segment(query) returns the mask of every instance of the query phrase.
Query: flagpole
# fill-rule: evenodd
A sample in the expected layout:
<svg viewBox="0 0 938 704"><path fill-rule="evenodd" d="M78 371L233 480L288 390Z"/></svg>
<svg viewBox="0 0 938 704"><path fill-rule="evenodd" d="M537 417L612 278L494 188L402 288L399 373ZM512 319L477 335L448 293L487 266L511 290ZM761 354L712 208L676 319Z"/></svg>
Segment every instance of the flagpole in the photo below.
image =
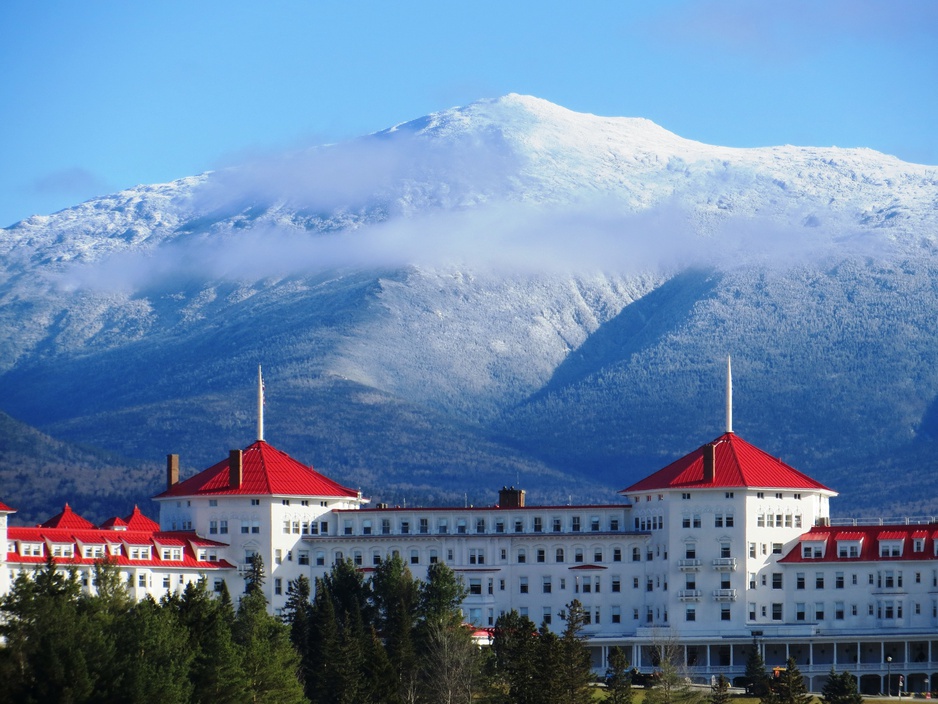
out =
<svg viewBox="0 0 938 704"><path fill-rule="evenodd" d="M264 388L261 365L258 365L258 384L257 407L257 441L264 441Z"/></svg>
<svg viewBox="0 0 938 704"><path fill-rule="evenodd" d="M729 355L727 357L726 380L726 433L733 433L732 424L732 382L731 359Z"/></svg>

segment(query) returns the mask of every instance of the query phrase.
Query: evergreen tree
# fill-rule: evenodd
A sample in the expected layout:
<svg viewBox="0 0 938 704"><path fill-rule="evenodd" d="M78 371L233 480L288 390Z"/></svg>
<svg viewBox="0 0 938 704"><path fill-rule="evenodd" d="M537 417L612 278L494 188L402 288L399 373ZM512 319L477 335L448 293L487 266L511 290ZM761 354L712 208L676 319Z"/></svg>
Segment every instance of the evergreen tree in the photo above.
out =
<svg viewBox="0 0 938 704"><path fill-rule="evenodd" d="M786 669L780 671L777 676L770 681L769 693L761 698L762 704L811 704L813 698L808 692L794 658L788 658Z"/></svg>
<svg viewBox="0 0 938 704"><path fill-rule="evenodd" d="M709 698L710 704L728 704L730 697L729 691L730 683L724 675L720 672L711 688L711 693Z"/></svg>
<svg viewBox="0 0 938 704"><path fill-rule="evenodd" d="M821 701L825 704L862 704L863 699L858 691L856 678L847 671L837 674L832 667L828 680L822 689L822 694Z"/></svg>
<svg viewBox="0 0 938 704"><path fill-rule="evenodd" d="M582 632L586 622L586 615L580 602L574 599L568 606L564 615L565 625L560 641L561 661L561 678L559 684L564 694L563 701L569 704L577 704L591 701L590 685L593 679L590 653L586 645Z"/></svg>
<svg viewBox="0 0 938 704"><path fill-rule="evenodd" d="M189 678L193 688L191 700L194 704L238 704L247 698L247 679L241 665L242 659L240 650L233 641L232 628L234 617L230 599L211 597L204 578L195 583L188 583L180 599L170 602L170 606L177 610L179 621L186 630L188 637L188 648L192 651L193 657ZM223 587L221 595L227 595L227 590Z"/></svg>
<svg viewBox="0 0 938 704"><path fill-rule="evenodd" d="M125 617L117 640L120 654L117 660L115 671L121 674L119 699L114 700L133 704L147 704L156 701L166 704L188 704L194 689L189 678L191 665L194 655L188 646L188 633L171 606L160 606L148 597L135 605Z"/></svg>
<svg viewBox="0 0 938 704"><path fill-rule="evenodd" d="M312 605L310 601L310 583L307 577L302 575L296 580L291 580L288 585L287 594L287 599L283 614L283 620L290 626L290 639L300 658L301 666L301 681L305 684L312 666L310 646L312 623Z"/></svg>
<svg viewBox="0 0 938 704"><path fill-rule="evenodd" d="M305 673L304 689L307 697L313 704L332 704L335 700L335 692L332 663L337 662L339 655L339 631L333 599L325 580L317 577L311 617L309 649L309 666Z"/></svg>
<svg viewBox="0 0 938 704"><path fill-rule="evenodd" d="M398 555L382 562L376 569L371 581L371 593L374 609L376 629L383 641L387 656L396 674L398 696L403 699L405 690L412 690L417 677L416 651L414 641L420 595L420 582L414 578L402 559Z"/></svg>
<svg viewBox="0 0 938 704"><path fill-rule="evenodd" d="M550 630L546 623L543 623L537 634L536 643L536 661L539 674L539 686L531 693L534 703L539 704L562 704L568 700L568 693L565 686L564 673L565 668L563 646L560 638Z"/></svg>
<svg viewBox="0 0 938 704"><path fill-rule="evenodd" d="M241 600L235 621L234 640L241 649L243 669L248 681L248 699L254 703L287 704L300 704L305 702L303 687L299 680L299 657L290 642L289 629L280 621L267 613L267 601L263 593L264 568L262 558L256 554L251 559L251 569L246 580L246 591Z"/></svg>
<svg viewBox="0 0 938 704"><path fill-rule="evenodd" d="M459 626L462 622L462 616L461 605L467 595L467 591L462 581L451 568L441 561L428 566L427 579L420 588L419 619L425 624L448 626Z"/></svg>
<svg viewBox="0 0 938 704"><path fill-rule="evenodd" d="M494 629L493 650L495 654L495 662L496 678L507 700L513 704L535 704L535 694L538 690L540 674L538 664L537 637L536 628L528 617L519 615L517 611L513 610L497 618Z"/></svg>
<svg viewBox="0 0 938 704"><path fill-rule="evenodd" d="M15 676L0 687L0 695L9 701L27 704L54 704L58 702L73 704L92 700L96 683L87 661L83 617L79 609L80 585L74 568L64 573L58 569L55 560L50 556L43 567L31 578L23 571L15 578L11 591L0 599L0 634L5 640L5 648Z"/></svg>
<svg viewBox="0 0 938 704"><path fill-rule="evenodd" d="M365 643L361 700L363 704L397 704L401 703L400 690L400 679L384 645L378 635L376 630L372 628L370 636Z"/></svg>
<svg viewBox="0 0 938 704"><path fill-rule="evenodd" d="M615 645L611 650L608 657L609 666L606 671L607 701L611 704L632 704L632 698L631 677L629 671L630 664L623 649Z"/></svg>
<svg viewBox="0 0 938 704"><path fill-rule="evenodd" d="M753 643L746 664L745 674L747 682L747 691L754 696L761 698L767 694L769 690L769 679L757 640L753 639Z"/></svg>

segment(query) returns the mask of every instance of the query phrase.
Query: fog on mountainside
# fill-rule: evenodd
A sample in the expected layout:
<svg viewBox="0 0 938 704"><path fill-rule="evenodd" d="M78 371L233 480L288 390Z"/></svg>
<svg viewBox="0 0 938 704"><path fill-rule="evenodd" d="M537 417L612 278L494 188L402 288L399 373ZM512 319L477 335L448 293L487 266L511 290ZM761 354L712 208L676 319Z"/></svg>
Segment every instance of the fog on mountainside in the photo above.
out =
<svg viewBox="0 0 938 704"><path fill-rule="evenodd" d="M246 164L165 184L131 189L0 230L0 384L5 412L58 438L153 462L174 451L198 469L253 441L252 378L260 362L268 379L268 441L335 478L390 502L491 502L501 484L523 484L536 501L618 500L614 491L721 433L723 359L735 357L737 433L841 492L833 512L889 510L938 513L938 480L930 470L937 433L928 431L938 396L938 321L938 171L867 150L802 147L734 149L687 141L645 120L577 114L535 98L513 95L442 112L346 143L260 157Z"/></svg>

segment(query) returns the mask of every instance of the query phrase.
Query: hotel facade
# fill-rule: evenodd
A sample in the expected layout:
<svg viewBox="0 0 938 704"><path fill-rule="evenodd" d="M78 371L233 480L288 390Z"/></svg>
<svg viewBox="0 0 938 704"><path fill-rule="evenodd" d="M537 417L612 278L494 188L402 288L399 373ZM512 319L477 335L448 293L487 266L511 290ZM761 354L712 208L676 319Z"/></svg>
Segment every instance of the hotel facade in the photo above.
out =
<svg viewBox="0 0 938 704"><path fill-rule="evenodd" d="M303 575L313 582L346 558L366 575L390 555L399 555L420 578L431 563L444 561L461 576L469 593L463 605L464 619L483 632L511 609L560 632L564 607L576 598L584 605L594 667L604 670L611 647L624 647L632 666L648 673L656 668L656 653L663 644L674 650L692 678L705 682L722 673L732 681L742 676L752 647L759 648L768 667L783 666L789 657L796 659L810 689L819 691L831 669L854 673L864 693L929 692L938 674L938 525L933 518L892 523L831 521L829 503L836 493L728 431L625 490L608 505L529 506L522 489L503 487L496 506L423 508L368 504L359 492L340 485L261 440L181 482L177 455L167 457L167 489L157 496L159 524L138 512L94 526L69 509L36 527L8 526L7 516L16 510L0 502L0 593L8 592L18 571L36 569L51 554L62 567L75 566L86 589L93 590L93 562L106 557L115 561L137 599L148 593L157 599L203 577L217 590L223 581L234 598L244 591L247 560L259 553L267 570L266 593L272 613L284 609L289 582Z"/></svg>

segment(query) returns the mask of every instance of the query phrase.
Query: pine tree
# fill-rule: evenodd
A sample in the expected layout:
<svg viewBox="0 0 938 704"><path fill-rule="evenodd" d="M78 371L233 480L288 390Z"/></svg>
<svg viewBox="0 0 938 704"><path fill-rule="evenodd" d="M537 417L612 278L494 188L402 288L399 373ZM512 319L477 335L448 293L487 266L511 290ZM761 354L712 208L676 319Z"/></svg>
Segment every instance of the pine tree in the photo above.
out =
<svg viewBox="0 0 938 704"><path fill-rule="evenodd" d="M728 704L730 697L729 691L730 683L724 675L720 672L715 682L711 687L711 693L709 698L710 704Z"/></svg>
<svg viewBox="0 0 938 704"><path fill-rule="evenodd" d="M770 681L769 693L761 698L762 704L811 704L813 698L808 692L794 658L788 658L786 669L780 671L777 676Z"/></svg>
<svg viewBox="0 0 938 704"><path fill-rule="evenodd" d="M563 701L572 704L591 701L590 683L593 679L590 654L582 634L586 621L586 614L580 602L574 599L567 607L564 617L565 625L560 641L562 659L560 687L564 693Z"/></svg>
<svg viewBox="0 0 938 704"><path fill-rule="evenodd" d="M304 686L307 698L314 704L332 704L335 700L332 663L336 662L339 656L339 629L333 600L325 580L317 577L312 609L309 648L309 665Z"/></svg>
<svg viewBox="0 0 938 704"><path fill-rule="evenodd" d="M247 698L247 679L242 667L241 650L234 644L232 630L234 615L229 598L213 598L208 591L205 578L187 585L180 599L171 603L178 613L179 622L186 628L188 636L188 646L194 657L189 676L193 689L191 700L194 704L238 704ZM221 596L228 595L223 582Z"/></svg>
<svg viewBox="0 0 938 704"><path fill-rule="evenodd" d="M747 681L747 691L754 696L761 698L767 694L769 690L769 679L757 640L753 639L753 642L746 665L745 674Z"/></svg>
<svg viewBox="0 0 938 704"><path fill-rule="evenodd" d="M632 698L631 677L629 671L630 664L623 649L615 645L611 650L608 657L609 665L606 671L607 701L611 704L632 704Z"/></svg>
<svg viewBox="0 0 938 704"><path fill-rule="evenodd" d="M399 695L403 697L403 689L411 689L417 677L416 649L414 641L420 595L420 582L414 578L402 559L397 555L381 563L376 569L371 581L371 591L375 612L375 627L383 641L387 656L395 672Z"/></svg>
<svg viewBox="0 0 938 704"><path fill-rule="evenodd" d="M858 691L856 678L847 671L837 674L832 667L828 680L822 689L822 694L821 701L825 704L862 704L863 699Z"/></svg>
<svg viewBox="0 0 938 704"><path fill-rule="evenodd" d="M310 601L310 583L307 577L302 575L296 580L290 580L287 591L287 599L283 614L283 620L290 626L290 640L300 657L301 667L301 681L305 684L312 666L310 646L312 623L312 605Z"/></svg>
<svg viewBox="0 0 938 704"><path fill-rule="evenodd" d="M178 615L171 606L160 606L148 597L135 605L122 620L123 626L118 637L119 655L114 672L120 673L119 701L131 704L148 704L157 700L163 704L188 704L194 689L189 679L191 664L195 655L188 647L188 632L178 619Z"/></svg>
<svg viewBox="0 0 938 704"><path fill-rule="evenodd" d="M305 702L303 687L299 680L299 657L290 642L288 627L267 612L267 601L263 593L264 568L262 558L256 554L251 559L252 568L246 579L246 592L242 597L235 621L234 634L235 643L241 648L242 665L248 681L248 698L253 702L275 704L301 704Z"/></svg>
<svg viewBox="0 0 938 704"><path fill-rule="evenodd" d="M496 677L507 696L507 700L513 704L534 704L540 676L538 665L536 626L525 616L520 616L516 610L498 617L495 624L493 647L495 658Z"/></svg>

